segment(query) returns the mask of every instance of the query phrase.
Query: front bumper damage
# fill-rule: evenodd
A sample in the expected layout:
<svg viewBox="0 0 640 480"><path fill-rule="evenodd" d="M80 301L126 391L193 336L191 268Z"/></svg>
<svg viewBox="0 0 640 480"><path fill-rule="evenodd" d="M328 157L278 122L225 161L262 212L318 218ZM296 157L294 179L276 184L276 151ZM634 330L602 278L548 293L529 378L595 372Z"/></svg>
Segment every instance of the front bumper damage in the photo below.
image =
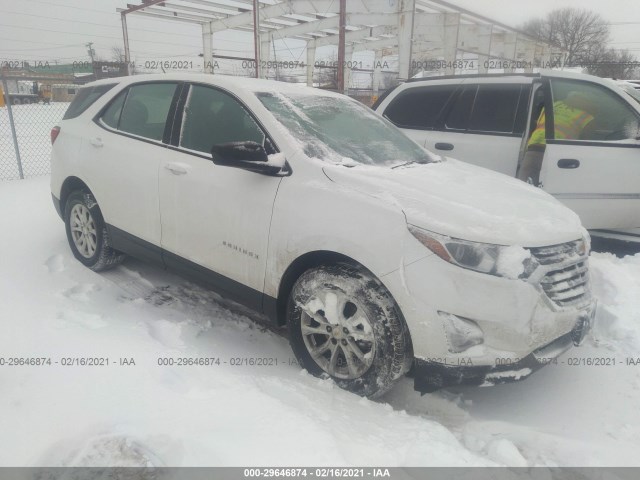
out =
<svg viewBox="0 0 640 480"><path fill-rule="evenodd" d="M467 363L453 364L442 363L419 358L415 359L412 371L414 379L414 389L422 394L431 393L444 388L454 386L490 386L508 383L525 379L541 368L547 365L557 363L557 358L573 346L578 346L583 343L585 337L593 327L596 309L595 301L580 314L572 330L546 345L533 351L525 357L504 362L496 361L496 365L471 365Z"/></svg>

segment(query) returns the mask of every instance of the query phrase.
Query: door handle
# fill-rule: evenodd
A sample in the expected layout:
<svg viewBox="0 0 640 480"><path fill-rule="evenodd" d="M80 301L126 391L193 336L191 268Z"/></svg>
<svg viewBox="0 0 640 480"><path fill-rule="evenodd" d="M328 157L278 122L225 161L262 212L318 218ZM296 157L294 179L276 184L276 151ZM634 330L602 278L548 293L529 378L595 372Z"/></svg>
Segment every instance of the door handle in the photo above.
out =
<svg viewBox="0 0 640 480"><path fill-rule="evenodd" d="M436 142L435 147L437 150L441 150L450 151L454 149L454 145L450 143L437 143Z"/></svg>
<svg viewBox="0 0 640 480"><path fill-rule="evenodd" d="M579 167L580 165L580 161L575 159L562 159L558 160L557 164L559 168L568 169L575 169Z"/></svg>
<svg viewBox="0 0 640 480"><path fill-rule="evenodd" d="M187 174L187 169L184 167L178 164L172 163L167 163L169 164L165 164L164 168L169 171L175 175L182 175Z"/></svg>
<svg viewBox="0 0 640 480"><path fill-rule="evenodd" d="M90 139L90 143L95 147L99 148L103 146L103 143L101 138L99 137L95 137Z"/></svg>

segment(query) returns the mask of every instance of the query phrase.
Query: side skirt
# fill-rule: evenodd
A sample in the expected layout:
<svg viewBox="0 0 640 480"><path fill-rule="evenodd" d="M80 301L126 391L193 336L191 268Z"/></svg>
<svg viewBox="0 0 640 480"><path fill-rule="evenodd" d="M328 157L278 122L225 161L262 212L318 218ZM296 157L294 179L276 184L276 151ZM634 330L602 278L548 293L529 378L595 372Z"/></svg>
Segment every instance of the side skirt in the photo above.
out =
<svg viewBox="0 0 640 480"><path fill-rule="evenodd" d="M178 274L215 291L226 298L267 316L272 323L277 324L276 299L259 291L168 251L113 226L107 224L107 229L111 239L113 248L134 257Z"/></svg>

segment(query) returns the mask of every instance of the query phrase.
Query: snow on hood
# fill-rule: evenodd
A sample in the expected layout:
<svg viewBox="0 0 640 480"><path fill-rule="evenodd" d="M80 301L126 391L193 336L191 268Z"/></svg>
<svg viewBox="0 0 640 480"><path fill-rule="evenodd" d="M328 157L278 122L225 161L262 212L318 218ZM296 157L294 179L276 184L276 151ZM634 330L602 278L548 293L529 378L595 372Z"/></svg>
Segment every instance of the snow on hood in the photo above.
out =
<svg viewBox="0 0 640 480"><path fill-rule="evenodd" d="M528 247L552 245L581 238L583 230L578 216L544 191L507 176L451 159L447 161L427 164L414 164L398 168L325 166L324 171L329 178L338 183L389 202L397 203L404 212L408 223L441 234L477 242Z"/></svg>

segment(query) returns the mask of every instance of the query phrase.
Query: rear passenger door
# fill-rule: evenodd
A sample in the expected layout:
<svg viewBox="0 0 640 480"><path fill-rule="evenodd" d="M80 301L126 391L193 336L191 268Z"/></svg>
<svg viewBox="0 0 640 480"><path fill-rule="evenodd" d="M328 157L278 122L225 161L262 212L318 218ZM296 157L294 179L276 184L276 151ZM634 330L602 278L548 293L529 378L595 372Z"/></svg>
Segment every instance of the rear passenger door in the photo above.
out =
<svg viewBox="0 0 640 480"><path fill-rule="evenodd" d="M160 82L149 82L131 85L113 98L101 111L90 125L88 139L84 147L84 175L100 205L105 221L109 226L115 246L130 251L132 247L136 249L136 254L154 260L160 260L160 218L158 204L158 174L159 166L169 153L167 147L178 82Z"/></svg>
<svg viewBox="0 0 640 480"><path fill-rule="evenodd" d="M516 175L517 165L524 132L526 125L530 86L516 83L504 84L465 84L450 103L435 126L434 138L424 146L428 148L454 158L512 176Z"/></svg>

